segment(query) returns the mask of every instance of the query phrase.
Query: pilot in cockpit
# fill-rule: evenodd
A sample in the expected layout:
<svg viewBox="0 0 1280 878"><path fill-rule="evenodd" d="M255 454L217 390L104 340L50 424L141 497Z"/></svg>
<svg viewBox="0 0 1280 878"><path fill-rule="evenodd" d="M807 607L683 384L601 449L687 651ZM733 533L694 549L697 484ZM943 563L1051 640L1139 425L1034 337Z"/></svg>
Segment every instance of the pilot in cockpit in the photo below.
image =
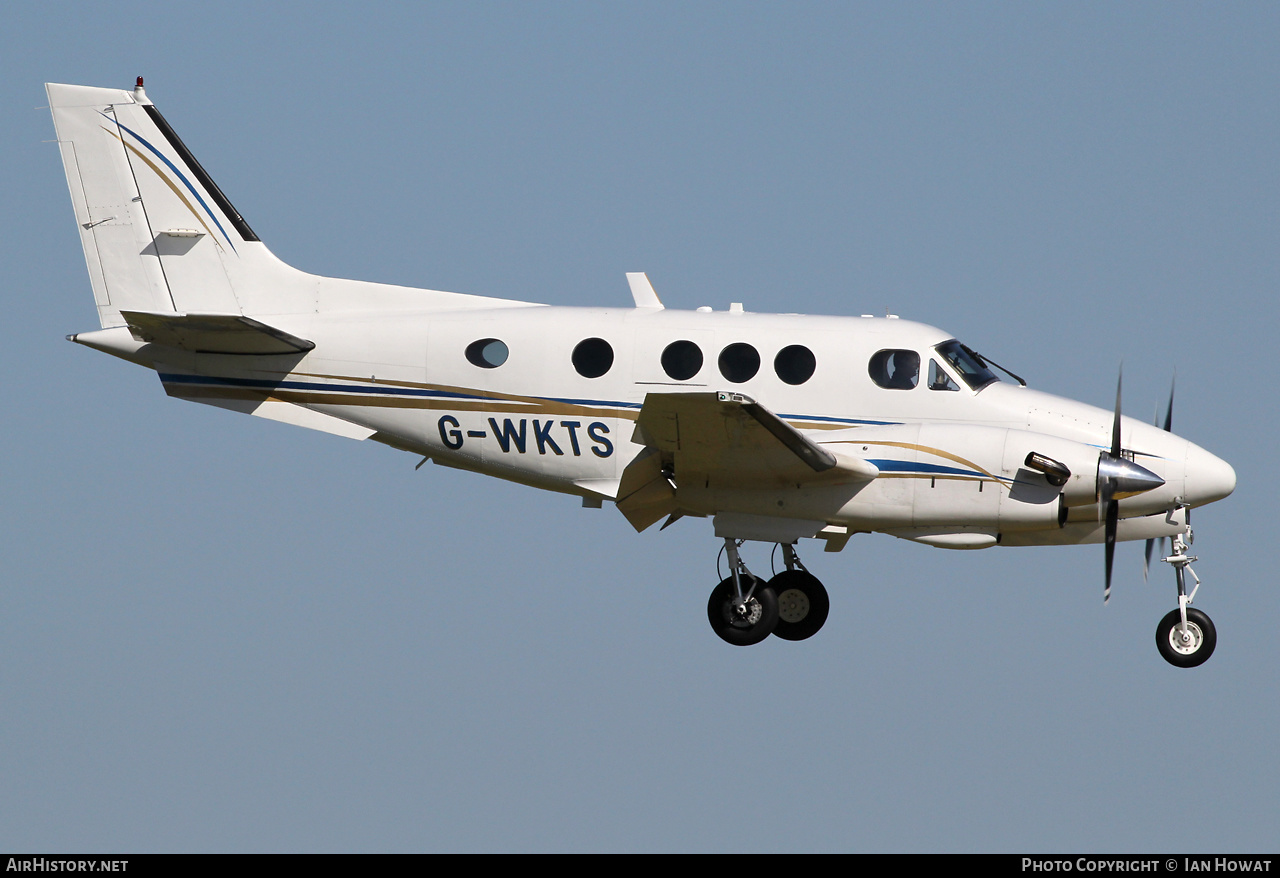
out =
<svg viewBox="0 0 1280 878"><path fill-rule="evenodd" d="M896 352L892 358L893 369L886 387L893 389L911 389L915 387L918 380L920 361L920 355L913 351L901 350Z"/></svg>

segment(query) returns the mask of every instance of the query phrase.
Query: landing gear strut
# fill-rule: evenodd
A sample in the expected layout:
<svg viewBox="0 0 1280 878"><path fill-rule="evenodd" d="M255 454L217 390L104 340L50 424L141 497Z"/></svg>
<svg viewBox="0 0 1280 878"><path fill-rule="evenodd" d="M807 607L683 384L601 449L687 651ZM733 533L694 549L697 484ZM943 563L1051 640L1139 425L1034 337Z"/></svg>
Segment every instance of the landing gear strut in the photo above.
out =
<svg viewBox="0 0 1280 878"><path fill-rule="evenodd" d="M1160 653L1169 663L1178 667L1194 667L1206 662L1216 647L1216 630L1210 618L1204 613L1189 606L1201 582L1189 565L1198 558L1187 555L1186 550L1193 537L1189 529L1186 542L1181 535L1173 537L1173 553L1162 560L1175 568L1179 606L1164 617L1157 627L1156 642ZM1185 572L1190 572L1196 584L1189 596L1186 591Z"/></svg>
<svg viewBox="0 0 1280 878"><path fill-rule="evenodd" d="M775 592L749 571L741 559L738 549L742 542L725 537L725 546L730 566L730 575L713 590L708 603L708 619L716 634L730 644L744 646L759 643L772 633L778 621L778 604Z"/></svg>
<svg viewBox="0 0 1280 878"><path fill-rule="evenodd" d="M739 553L742 541L726 537L725 548L731 573L713 590L708 603L708 619L717 636L734 645L750 645L761 642L771 633L785 640L796 641L810 638L822 627L829 613L829 598L823 584L803 567L792 544L781 544L787 569L777 574L766 583L748 570Z"/></svg>

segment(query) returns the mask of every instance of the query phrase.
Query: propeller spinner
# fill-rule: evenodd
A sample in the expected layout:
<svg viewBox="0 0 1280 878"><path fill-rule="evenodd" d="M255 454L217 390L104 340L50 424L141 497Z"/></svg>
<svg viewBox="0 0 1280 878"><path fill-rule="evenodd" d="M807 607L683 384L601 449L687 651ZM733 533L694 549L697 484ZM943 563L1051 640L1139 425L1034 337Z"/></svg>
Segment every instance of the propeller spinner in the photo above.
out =
<svg viewBox="0 0 1280 878"><path fill-rule="evenodd" d="M1118 380L1110 450L1100 452L1099 457L1096 486L1099 499L1105 510L1105 570L1104 603L1109 602L1116 539L1118 531L1119 511L1119 500L1157 488L1164 484L1164 479L1123 456L1121 440L1121 399L1122 373Z"/></svg>

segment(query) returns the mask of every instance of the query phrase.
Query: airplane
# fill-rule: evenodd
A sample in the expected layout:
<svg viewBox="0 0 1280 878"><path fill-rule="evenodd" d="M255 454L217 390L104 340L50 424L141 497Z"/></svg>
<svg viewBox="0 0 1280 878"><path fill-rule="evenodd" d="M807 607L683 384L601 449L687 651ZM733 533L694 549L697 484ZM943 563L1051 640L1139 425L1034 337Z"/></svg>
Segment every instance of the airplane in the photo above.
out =
<svg viewBox="0 0 1280 878"><path fill-rule="evenodd" d="M1154 542L1170 538L1178 604L1157 626L1157 650L1173 666L1198 667L1216 648L1216 630L1208 616L1191 605L1200 584L1192 568L1190 510L1231 495L1237 479L1231 465L1172 432L1172 391L1162 427L1122 416L1120 382L1112 411L1041 392L943 330L890 315L837 317L751 313L735 302L727 311L666 309L644 273L627 273L634 307L567 307L311 275L285 264L268 250L147 97L141 76L132 90L49 84L45 85L102 328L67 336L70 341L155 370L169 396L360 440L373 440L431 462L582 498L585 508L612 502L637 532L684 518L710 518L727 569L708 600L708 621L719 638L733 645L811 638L823 625L831 608L825 585L799 560L798 541L816 539L837 553L855 533L881 533L950 550L1104 543L1104 602L1109 598L1116 541L1145 540L1148 563ZM750 540L780 547L785 569L768 578L751 573L739 551Z"/></svg>

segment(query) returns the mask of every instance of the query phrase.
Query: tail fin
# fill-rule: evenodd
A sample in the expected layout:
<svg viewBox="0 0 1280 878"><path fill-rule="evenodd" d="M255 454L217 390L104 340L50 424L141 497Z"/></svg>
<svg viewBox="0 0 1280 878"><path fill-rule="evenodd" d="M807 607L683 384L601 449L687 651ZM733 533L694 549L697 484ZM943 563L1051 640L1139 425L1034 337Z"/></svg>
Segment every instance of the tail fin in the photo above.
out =
<svg viewBox="0 0 1280 878"><path fill-rule="evenodd" d="M147 98L140 78L134 91L55 84L46 87L101 323L104 328L135 324L121 313L267 316L327 311L502 307L529 303L311 275L286 265L267 249Z"/></svg>
<svg viewBox="0 0 1280 878"><path fill-rule="evenodd" d="M246 272L276 274L291 271L262 248L256 235L146 97L140 77L135 91L52 84L46 87L102 327L125 324L120 311L244 313L235 288L257 286L243 283Z"/></svg>

